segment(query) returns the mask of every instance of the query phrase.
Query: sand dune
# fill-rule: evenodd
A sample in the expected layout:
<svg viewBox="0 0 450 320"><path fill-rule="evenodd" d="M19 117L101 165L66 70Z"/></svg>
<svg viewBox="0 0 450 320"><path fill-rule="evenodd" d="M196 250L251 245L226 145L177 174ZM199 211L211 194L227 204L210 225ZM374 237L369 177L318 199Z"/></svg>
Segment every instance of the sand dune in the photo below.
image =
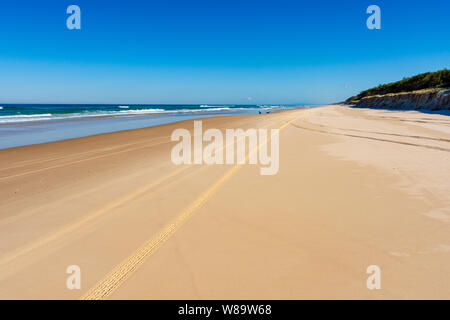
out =
<svg viewBox="0 0 450 320"><path fill-rule="evenodd" d="M286 111L269 114L210 118L202 120L204 128L280 128L280 167L277 175L261 176L257 165L173 165L169 155L175 143L169 140L175 128L193 129L192 121L30 146L0 150L0 298L5 299L300 299L403 299L407 298L450 299L450 195L450 118L445 115L351 108L342 106L325 106L320 108ZM368 290L366 267L377 264L382 270L381 290ZM71 265L81 266L81 290L68 290L66 268Z"/></svg>

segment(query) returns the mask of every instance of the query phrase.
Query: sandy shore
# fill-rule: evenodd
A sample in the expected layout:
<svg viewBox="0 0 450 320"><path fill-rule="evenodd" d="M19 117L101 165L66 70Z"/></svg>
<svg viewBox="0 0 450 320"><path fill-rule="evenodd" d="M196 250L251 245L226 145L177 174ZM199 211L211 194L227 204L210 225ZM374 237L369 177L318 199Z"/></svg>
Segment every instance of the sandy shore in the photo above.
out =
<svg viewBox="0 0 450 320"><path fill-rule="evenodd" d="M450 117L444 115L350 108L341 106L326 106L312 109L287 111L271 114L211 118L202 120L204 128L284 128L280 133L280 167L277 176L260 176L259 166L207 165L177 166L171 163L170 152L175 143L170 141L172 131L180 127L192 130L192 121L31 146L0 150L0 299L74 299L83 298L136 299L398 299L410 298L450 299ZM77 264L81 269L81 290L68 290L66 267ZM381 290L368 290L366 267L377 264L381 269Z"/></svg>

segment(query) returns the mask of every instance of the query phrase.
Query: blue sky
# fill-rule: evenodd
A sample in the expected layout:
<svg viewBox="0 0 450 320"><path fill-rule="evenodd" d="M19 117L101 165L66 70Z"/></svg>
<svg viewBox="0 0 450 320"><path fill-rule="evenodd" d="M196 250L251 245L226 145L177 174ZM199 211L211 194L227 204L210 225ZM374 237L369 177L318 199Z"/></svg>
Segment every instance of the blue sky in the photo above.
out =
<svg viewBox="0 0 450 320"><path fill-rule="evenodd" d="M423 72L450 67L450 0L409 1L403 0L342 0L336 1L236 0L166 0L150 1L138 0L118 1L110 0L30 1L16 0L2 2L0 9L0 103L204 103L265 104L324 103L340 101L366 88ZM66 7L76 3L81 9L82 30L67 30L66 25ZM382 30L369 30L366 26L366 7L375 3L381 8Z"/></svg>

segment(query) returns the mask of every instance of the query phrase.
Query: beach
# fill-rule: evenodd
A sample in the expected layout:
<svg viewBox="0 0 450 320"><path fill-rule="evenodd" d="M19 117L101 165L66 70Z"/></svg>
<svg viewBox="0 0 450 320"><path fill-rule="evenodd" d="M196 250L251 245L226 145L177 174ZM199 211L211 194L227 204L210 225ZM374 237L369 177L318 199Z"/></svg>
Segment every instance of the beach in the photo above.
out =
<svg viewBox="0 0 450 320"><path fill-rule="evenodd" d="M450 299L450 121L448 114L357 108L337 105L259 114L213 117L202 119L204 128L279 129L279 170L276 175L261 176L259 165L175 165L171 160L171 151L176 143L170 139L172 132L180 127L193 131L193 120L0 150L0 299L445 299ZM372 265L380 266L381 274L381 290L368 290L366 269ZM81 289L67 289L67 266L78 265L81 271Z"/></svg>

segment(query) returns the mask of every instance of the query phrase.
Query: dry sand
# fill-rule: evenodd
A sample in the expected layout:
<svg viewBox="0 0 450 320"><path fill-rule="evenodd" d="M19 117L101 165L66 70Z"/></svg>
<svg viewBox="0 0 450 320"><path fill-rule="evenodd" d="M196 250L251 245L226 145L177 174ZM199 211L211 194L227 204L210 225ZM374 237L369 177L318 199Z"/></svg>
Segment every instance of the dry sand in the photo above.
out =
<svg viewBox="0 0 450 320"><path fill-rule="evenodd" d="M176 167L170 160L170 152L175 143L170 141L172 130L182 127L192 130L192 121L4 150L0 150L0 299L76 299L80 298L145 299L401 299L409 298L450 299L450 118L445 115L350 108L341 106L326 106L314 109L289 111L272 114L211 118L202 120L204 128L285 128L280 133L280 170L276 176L260 176L258 166L204 165ZM66 268L70 265L81 266L82 290L68 290ZM367 290L366 267L377 264L381 269L381 290Z"/></svg>

